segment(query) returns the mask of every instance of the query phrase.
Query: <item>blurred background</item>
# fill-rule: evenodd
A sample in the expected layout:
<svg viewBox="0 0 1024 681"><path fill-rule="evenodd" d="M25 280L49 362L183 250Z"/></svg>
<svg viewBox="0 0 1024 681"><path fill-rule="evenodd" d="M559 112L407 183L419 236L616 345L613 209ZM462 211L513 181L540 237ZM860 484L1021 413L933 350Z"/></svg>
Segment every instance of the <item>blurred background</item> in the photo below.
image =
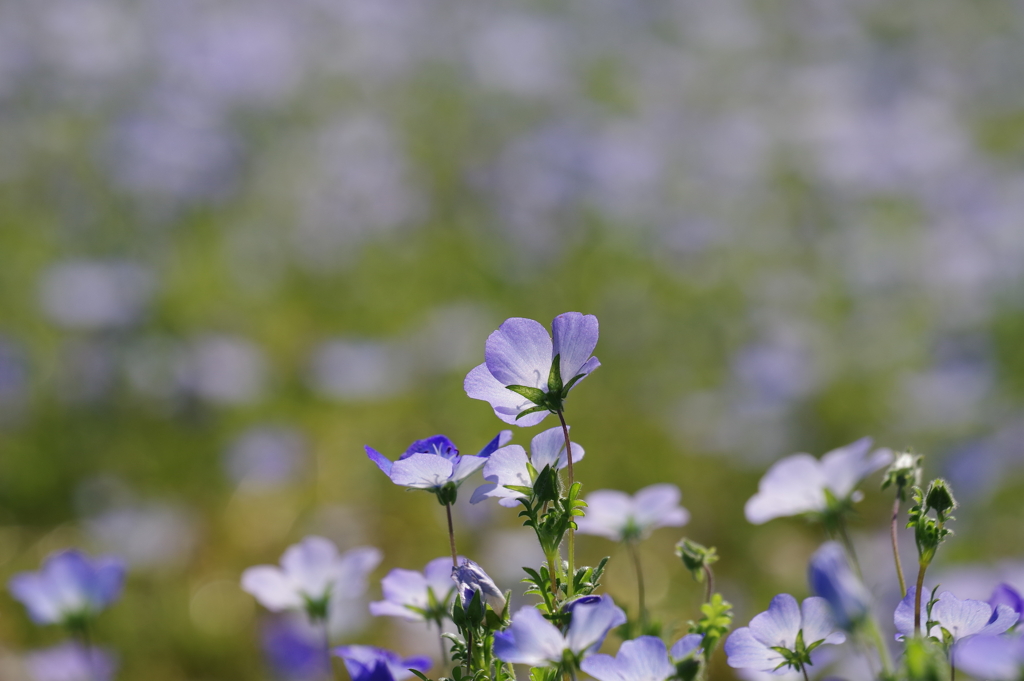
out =
<svg viewBox="0 0 1024 681"><path fill-rule="evenodd" d="M863 436L927 454L927 475L946 475L963 503L941 567L961 597L985 597L1001 577L1024 587L1024 41L1024 7L1011 0L667 0L461 1L455 0L0 0L0 580L37 567L49 552L69 546L123 556L131 566L124 599L101 617L96 639L118 650L125 681L239 681L277 678L260 648L271 620L237 584L245 566L276 562L285 547L311 533L385 552L366 597L379 599L379 578L394 566L417 569L447 551L442 508L428 495L401 491L364 457L364 443L394 458L414 440L442 432L471 454L503 427L486 404L465 397L462 377L483 358L484 339L508 316L549 319L569 309L598 315L602 368L572 395L567 416L588 456L576 471L586 490L674 482L693 516L688 528L659 530L643 546L650 603L668 636L696 616L702 594L671 552L681 535L719 547L721 587L743 624L781 590L806 597L805 561L822 539L819 529L796 518L749 526L741 510L770 462L799 450L817 455ZM474 478L457 504L458 547L518 594L519 564L540 556L512 510L468 503ZM875 475L853 531L888 620L897 597L884 528L891 496L878 493ZM0 596L0 678L20 679L20 654L61 640L58 630L35 628L5 589ZM353 620L338 641L376 643L408 653L435 653L426 629L368 617ZM633 576L623 550L596 536L579 538L583 560L613 556L605 585L620 603L635 608ZM554 421L515 432L520 445Z"/></svg>

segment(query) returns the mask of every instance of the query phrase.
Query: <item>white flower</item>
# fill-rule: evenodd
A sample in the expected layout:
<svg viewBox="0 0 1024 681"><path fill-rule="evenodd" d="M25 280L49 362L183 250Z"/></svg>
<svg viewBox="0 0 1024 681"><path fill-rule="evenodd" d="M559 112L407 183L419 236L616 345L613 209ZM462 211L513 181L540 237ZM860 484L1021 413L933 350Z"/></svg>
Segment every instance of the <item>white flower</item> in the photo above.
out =
<svg viewBox="0 0 1024 681"><path fill-rule="evenodd" d="M586 516L577 519L579 533L597 535L618 541L624 541L646 537L652 530L661 527L685 525L689 519L689 512L679 505L681 494L679 488L674 484L662 483L645 487L632 496L618 490L597 490L586 497Z"/></svg>

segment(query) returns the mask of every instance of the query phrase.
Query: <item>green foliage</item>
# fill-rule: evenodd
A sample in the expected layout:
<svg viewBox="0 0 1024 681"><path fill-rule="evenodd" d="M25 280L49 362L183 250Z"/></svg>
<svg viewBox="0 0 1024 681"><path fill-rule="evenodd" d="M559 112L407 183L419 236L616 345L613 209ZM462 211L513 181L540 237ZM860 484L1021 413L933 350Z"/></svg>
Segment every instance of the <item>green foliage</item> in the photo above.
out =
<svg viewBox="0 0 1024 681"><path fill-rule="evenodd" d="M685 538L676 543L675 554L680 557L684 566L698 583L704 583L706 576L705 567L717 562L718 558L715 547L706 547L694 541Z"/></svg>
<svg viewBox="0 0 1024 681"><path fill-rule="evenodd" d="M914 637L906 640L900 677L909 681L949 681L950 677L948 664L945 653L939 645L932 639L920 637Z"/></svg>
<svg viewBox="0 0 1024 681"><path fill-rule="evenodd" d="M517 420L528 414L544 411L555 413L564 412L564 402L575 383L583 378L584 374L579 374L573 377L568 383L564 384L560 372L560 356L556 354L552 361L547 383L548 391L544 391L539 388L519 385L508 385L506 388L524 397L536 406L524 411L517 415Z"/></svg>
<svg viewBox="0 0 1024 681"><path fill-rule="evenodd" d="M731 624L733 617L732 606L729 602L725 601L720 593L714 593L709 601L701 606L702 617L698 620L689 622L689 633L695 633L703 636L702 647L704 651L704 660L708 661L719 643L728 633L731 628Z"/></svg>
<svg viewBox="0 0 1024 681"><path fill-rule="evenodd" d="M909 511L909 520L906 527L915 529L915 540L919 555L919 562L923 565L930 564L938 547L953 531L944 526L955 518L949 513L958 506L946 480L939 478L931 482L927 491L915 486L912 491L913 505ZM935 513L934 518L928 514L931 510Z"/></svg>

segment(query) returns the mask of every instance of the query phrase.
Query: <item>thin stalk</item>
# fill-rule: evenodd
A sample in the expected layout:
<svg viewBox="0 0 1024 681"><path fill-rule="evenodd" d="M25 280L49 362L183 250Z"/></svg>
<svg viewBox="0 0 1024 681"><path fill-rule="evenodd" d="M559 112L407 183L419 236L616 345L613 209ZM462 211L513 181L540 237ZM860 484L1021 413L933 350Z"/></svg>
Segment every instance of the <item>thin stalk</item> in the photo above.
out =
<svg viewBox="0 0 1024 681"><path fill-rule="evenodd" d="M94 680L99 678L99 674L95 670L95 659L87 622L83 622L78 632L85 655L89 678Z"/></svg>
<svg viewBox="0 0 1024 681"><path fill-rule="evenodd" d="M873 614L867 618L868 631L877 650L883 671L883 678L890 679L893 677L892 670L892 662L888 647L885 643Z"/></svg>
<svg viewBox="0 0 1024 681"><path fill-rule="evenodd" d="M458 567L458 563L452 517L451 506L448 502L445 505L447 516L447 520L451 554L453 565L453 567Z"/></svg>
<svg viewBox="0 0 1024 681"><path fill-rule="evenodd" d="M956 677L956 668L953 659L952 650L950 653L950 681L955 681Z"/></svg>
<svg viewBox="0 0 1024 681"><path fill-rule="evenodd" d="M805 681L809 681L809 677L808 673L806 669L806 665L801 664L801 669Z"/></svg>
<svg viewBox="0 0 1024 681"><path fill-rule="evenodd" d="M702 566L704 571L706 584L705 603L710 603L714 590L714 577L713 572L709 566L705 564Z"/></svg>
<svg viewBox="0 0 1024 681"><path fill-rule="evenodd" d="M898 526L900 506L900 499L898 494L894 502L891 520L891 540L893 551L897 575L899 582L902 596L905 597L907 592L905 579L900 557L898 543Z"/></svg>
<svg viewBox="0 0 1024 681"><path fill-rule="evenodd" d="M858 578L863 579L862 571L859 562L854 546L847 531L845 520L840 514L837 524L839 536Z"/></svg>
<svg viewBox="0 0 1024 681"><path fill-rule="evenodd" d="M645 589L643 573L638 549L635 541L629 539L626 543L627 549L632 559L637 579L638 590L639 616L640 625L642 630L646 629L647 613L645 605Z"/></svg>
<svg viewBox="0 0 1024 681"><path fill-rule="evenodd" d="M326 664L326 668L327 679L333 679L334 675L333 662L331 654L330 637L329 626L327 618L321 618L322 630L322 638Z"/></svg>
<svg viewBox="0 0 1024 681"><path fill-rule="evenodd" d="M574 560L575 546L575 530L570 526L568 533L567 553L568 561L568 572L566 581L567 587L567 596L571 598L574 594L574 582L575 564ZM568 479L569 489L571 489L574 483L574 473L570 438L567 425L561 410L557 412L560 421L564 437L566 450Z"/></svg>
<svg viewBox="0 0 1024 681"><path fill-rule="evenodd" d="M436 622L439 630L439 641L443 668L447 669L449 663L446 644L446 640L443 635L443 623L439 618Z"/></svg>
<svg viewBox="0 0 1024 681"><path fill-rule="evenodd" d="M551 590L553 599L552 601L553 605L558 602L558 591L556 575L556 562L560 565L560 557L557 551L545 557L547 558Z"/></svg>
<svg viewBox="0 0 1024 681"><path fill-rule="evenodd" d="M919 571L917 579L916 588L914 608L914 630L916 635L921 634L921 599L925 572L928 566L928 563L919 563Z"/></svg>

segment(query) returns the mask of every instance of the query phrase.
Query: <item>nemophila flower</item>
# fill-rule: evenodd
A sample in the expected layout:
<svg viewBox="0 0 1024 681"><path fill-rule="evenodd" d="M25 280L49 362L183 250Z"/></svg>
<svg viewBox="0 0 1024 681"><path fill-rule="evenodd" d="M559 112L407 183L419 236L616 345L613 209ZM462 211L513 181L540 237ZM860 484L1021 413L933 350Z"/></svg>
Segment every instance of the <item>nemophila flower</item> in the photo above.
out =
<svg viewBox="0 0 1024 681"><path fill-rule="evenodd" d="M334 648L332 652L343 660L352 681L401 681L413 675L411 668L424 673L430 668L432 663L429 658L420 656L402 659L398 654L388 650L365 645L348 645Z"/></svg>
<svg viewBox="0 0 1024 681"><path fill-rule="evenodd" d="M647 537L654 528L685 525L689 519L689 512L679 505L681 494L678 487L672 484L662 483L645 487L632 496L618 490L598 490L586 496L587 514L577 520L578 533L597 535L618 541L627 541Z"/></svg>
<svg viewBox="0 0 1024 681"><path fill-rule="evenodd" d="M24 657L24 662L30 681L112 681L117 667L116 658L106 650L94 647L87 647L75 642L67 642L50 648L31 652Z"/></svg>
<svg viewBox="0 0 1024 681"><path fill-rule="evenodd" d="M422 572L397 568L390 571L381 582L384 600L370 603L369 608L371 613L376 616L392 616L415 622L440 622L447 614L456 587L452 579L452 562L450 557L443 557L429 561Z"/></svg>
<svg viewBox="0 0 1024 681"><path fill-rule="evenodd" d="M277 677L291 681L319 681L329 674L328 660L325 655L323 632L311 624L308 619L294 616L285 616L271 620L262 627L261 634L262 648L269 663L276 673Z"/></svg>
<svg viewBox="0 0 1024 681"><path fill-rule="evenodd" d="M871 606L871 594L853 571L842 546L835 542L827 542L819 548L811 558L808 569L809 582L813 592L827 601L838 624L846 630L851 630L862 621L868 613Z"/></svg>
<svg viewBox="0 0 1024 681"><path fill-rule="evenodd" d="M950 592L942 592L933 606L929 617L927 607L929 589L925 588L922 594L920 619L922 630L928 628L927 635L947 642L954 643L974 635L996 635L1005 632L1019 620L1019 614L1007 605L991 605L983 601L971 599L958 599ZM914 636L914 607L916 587L910 587L906 596L895 609L894 618L898 639ZM935 623L929 628L925 624L930 620Z"/></svg>
<svg viewBox="0 0 1024 681"><path fill-rule="evenodd" d="M463 480L484 465L492 454L511 439L511 431L502 431L475 456L463 456L447 437L440 435L414 442L394 463L369 446L364 447L368 456L395 484L438 493L442 503L455 501L454 496L442 500L440 493L444 490L455 490Z"/></svg>
<svg viewBox="0 0 1024 681"><path fill-rule="evenodd" d="M679 640L669 652L661 639L653 636L643 636L623 642L616 656L601 654L594 654L583 660L581 664L582 670L599 681L663 681L677 675L677 663L685 659L700 646L702 636L695 634L690 634Z"/></svg>
<svg viewBox="0 0 1024 681"><path fill-rule="evenodd" d="M500 505L511 507L517 506L517 500L528 496L522 488L533 488L536 476L549 465L555 470L564 469L568 464L565 448L565 438L560 426L539 433L531 440L529 457L524 448L518 445L509 445L495 451L483 466L483 478L489 482L476 488L470 503L478 503L489 497L497 498ZM585 455L583 447L576 443L571 442L573 464L580 461Z"/></svg>
<svg viewBox="0 0 1024 681"><path fill-rule="evenodd" d="M1020 681L1024 667L1024 637L1013 635L977 635L966 640L956 647L955 666L977 679L985 679L989 681Z"/></svg>
<svg viewBox="0 0 1024 681"><path fill-rule="evenodd" d="M1000 583L993 591L988 602L993 607L1004 605L1011 607L1019 616L1024 616L1024 599L1018 591L1007 583Z"/></svg>
<svg viewBox="0 0 1024 681"><path fill-rule="evenodd" d="M374 547L355 548L341 555L333 542L321 537L309 536L286 550L281 559L281 567L266 565L251 567L243 572L241 580L242 589L251 594L267 609L276 612L290 610L305 611L311 619L320 620L329 618L333 610L346 601L360 598L366 591L366 575L379 564L383 554Z"/></svg>
<svg viewBox="0 0 1024 681"><path fill-rule="evenodd" d="M548 620L533 606L525 606L515 613L508 629L494 634L494 655L503 661L538 667L558 665L564 661L567 653L577 660L599 648L608 632L626 621L625 613L606 594L596 602L580 603L573 607L570 623L564 633Z"/></svg>
<svg viewBox="0 0 1024 681"><path fill-rule="evenodd" d="M38 624L58 623L73 626L80 625L97 614L117 599L121 592L126 570L122 560L112 556L102 556L94 559L77 550L67 550L50 555L44 562L40 571L15 575L9 582L9 588L13 596L26 607L32 620Z"/></svg>
<svg viewBox="0 0 1024 681"><path fill-rule="evenodd" d="M496 612L501 613L505 606L505 596L483 569L475 562L466 558L462 558L457 567L452 567L450 571L450 579L454 582L457 595L461 595L463 604L467 606L473 599L474 592L479 592L483 601L491 606Z"/></svg>
<svg viewBox="0 0 1024 681"><path fill-rule="evenodd" d="M801 607L790 594L781 594L772 599L768 610L754 617L747 627L736 629L725 642L725 649L730 667L770 672L787 668L800 669L811 663L810 652L822 644L839 644L845 641L845 634L838 630L830 608L824 598L810 597L804 600Z"/></svg>
<svg viewBox="0 0 1024 681"><path fill-rule="evenodd" d="M553 339L541 324L531 319L510 318L488 337L485 347L485 362L471 370L465 379L464 388L469 397L487 401L500 419L508 423L526 427L538 424L550 413L562 410L562 403L572 388L601 364L597 358L591 356L598 340L599 330L597 317L569 311L557 316L552 323Z"/></svg>
<svg viewBox="0 0 1024 681"><path fill-rule="evenodd" d="M823 514L851 501L857 501L863 496L854 489L865 476L889 464L894 456L890 449L871 450L872 442L871 438L862 438L854 443L828 452L819 460L806 453L798 453L776 462L760 480L758 492L746 502L745 515L752 524L761 524L775 518L810 513Z"/></svg>

